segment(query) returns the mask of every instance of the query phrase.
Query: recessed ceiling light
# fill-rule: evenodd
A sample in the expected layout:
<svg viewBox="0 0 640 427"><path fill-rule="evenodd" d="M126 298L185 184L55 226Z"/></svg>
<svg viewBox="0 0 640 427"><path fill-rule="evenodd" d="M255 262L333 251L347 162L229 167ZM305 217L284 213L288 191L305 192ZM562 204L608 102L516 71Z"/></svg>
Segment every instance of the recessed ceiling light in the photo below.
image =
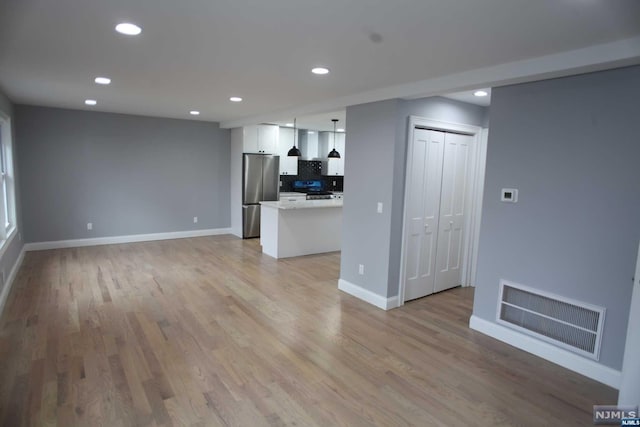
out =
<svg viewBox="0 0 640 427"><path fill-rule="evenodd" d="M339 132L343 132L346 130L343 128L339 128L335 131Z"/></svg>
<svg viewBox="0 0 640 427"><path fill-rule="evenodd" d="M107 85L111 83L111 79L106 77L97 77L94 79L95 83L103 85Z"/></svg>
<svg viewBox="0 0 640 427"><path fill-rule="evenodd" d="M230 97L229 100L233 102L241 102L243 99L240 97L232 96L234 97Z"/></svg>
<svg viewBox="0 0 640 427"><path fill-rule="evenodd" d="M483 90L478 90L474 92L474 96L479 97L483 97L488 95L488 92Z"/></svg>
<svg viewBox="0 0 640 427"><path fill-rule="evenodd" d="M330 70L328 68L324 67L316 67L311 70L311 71L313 74L320 75L324 75L329 74Z"/></svg>
<svg viewBox="0 0 640 427"><path fill-rule="evenodd" d="M87 105L93 106L97 104L97 101L92 99L86 99L85 102L86 106Z"/></svg>
<svg viewBox="0 0 640 427"><path fill-rule="evenodd" d="M308 134L313 134L316 132L312 131L308 131Z"/></svg>
<svg viewBox="0 0 640 427"><path fill-rule="evenodd" d="M141 27L137 25L130 23L119 23L115 28L116 31L122 34L127 35L139 35L142 31Z"/></svg>
<svg viewBox="0 0 640 427"><path fill-rule="evenodd" d="M200 112L196 110L193 110L188 113L195 116L200 115Z"/></svg>
<svg viewBox="0 0 640 427"><path fill-rule="evenodd" d="M292 127L295 125L292 123L286 123L285 126L288 127Z"/></svg>

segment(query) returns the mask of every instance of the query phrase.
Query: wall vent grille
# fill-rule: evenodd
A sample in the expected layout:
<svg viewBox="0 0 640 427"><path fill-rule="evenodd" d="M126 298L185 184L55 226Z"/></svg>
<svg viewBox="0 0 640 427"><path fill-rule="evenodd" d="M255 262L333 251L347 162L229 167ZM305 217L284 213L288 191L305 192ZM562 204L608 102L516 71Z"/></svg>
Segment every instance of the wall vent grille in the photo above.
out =
<svg viewBox="0 0 640 427"><path fill-rule="evenodd" d="M600 345L605 312L605 308L579 302L502 280L497 317L498 322L572 351L599 360Z"/></svg>

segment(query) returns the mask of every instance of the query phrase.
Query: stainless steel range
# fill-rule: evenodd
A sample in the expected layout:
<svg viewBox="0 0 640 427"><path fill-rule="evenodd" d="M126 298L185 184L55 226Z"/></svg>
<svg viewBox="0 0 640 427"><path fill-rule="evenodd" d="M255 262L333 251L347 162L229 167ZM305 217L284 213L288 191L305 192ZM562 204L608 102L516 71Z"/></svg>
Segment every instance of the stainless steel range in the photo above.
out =
<svg viewBox="0 0 640 427"><path fill-rule="evenodd" d="M306 193L306 200L316 200L331 199L333 193L324 189L324 185L322 181L323 180L315 179L313 180L297 180L293 182L294 191Z"/></svg>
<svg viewBox="0 0 640 427"><path fill-rule="evenodd" d="M306 195L306 200L316 200L331 199L333 193L329 192L322 191L320 192L308 192Z"/></svg>

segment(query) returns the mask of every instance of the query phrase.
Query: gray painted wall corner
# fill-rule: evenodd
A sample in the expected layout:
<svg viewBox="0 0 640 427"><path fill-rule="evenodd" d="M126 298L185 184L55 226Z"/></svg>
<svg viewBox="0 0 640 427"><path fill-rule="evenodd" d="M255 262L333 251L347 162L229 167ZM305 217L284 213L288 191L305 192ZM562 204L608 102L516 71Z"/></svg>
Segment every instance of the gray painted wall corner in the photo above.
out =
<svg viewBox="0 0 640 427"><path fill-rule="evenodd" d="M242 181L243 137L243 128L235 128L230 131L231 144L230 153L230 214L231 232L238 237L242 237Z"/></svg>
<svg viewBox="0 0 640 427"><path fill-rule="evenodd" d="M394 178L394 149L396 138L396 116L399 100L389 100L380 102L347 107L347 121L349 125L345 147L345 177L343 219L341 269L341 279L345 280L381 296L388 296L388 268L392 197ZM364 264L365 275L358 275L358 264ZM376 212L378 201L383 204L383 213Z"/></svg>
<svg viewBox="0 0 640 427"><path fill-rule="evenodd" d="M215 123L27 106L15 106L15 131L19 141L18 162L22 175L20 186L22 196L24 236L25 242L37 242L222 228L230 227L230 133ZM93 231L86 230L89 222L93 223ZM196 215L199 223L192 223Z"/></svg>
<svg viewBox="0 0 640 427"><path fill-rule="evenodd" d="M482 126L486 116L486 108L438 97L408 101L392 100L347 107L347 120L349 127L346 144L345 189L341 278L386 298L397 296L400 276L404 203L404 185L406 170L406 156L409 116L415 115L448 122ZM367 277L367 265L375 265L375 277ZM357 275L357 267L359 263L365 264L365 276ZM383 214L375 214L377 201L384 204Z"/></svg>
<svg viewBox="0 0 640 427"><path fill-rule="evenodd" d="M489 136L474 315L489 321L495 321L500 278L580 301L606 307L607 311L600 360L601 364L616 369L621 367L637 247L640 236L640 169L637 164L640 154L636 122L640 92L640 66L493 89L491 112L491 131ZM519 203L507 204L499 202L499 192L502 187L519 188Z"/></svg>

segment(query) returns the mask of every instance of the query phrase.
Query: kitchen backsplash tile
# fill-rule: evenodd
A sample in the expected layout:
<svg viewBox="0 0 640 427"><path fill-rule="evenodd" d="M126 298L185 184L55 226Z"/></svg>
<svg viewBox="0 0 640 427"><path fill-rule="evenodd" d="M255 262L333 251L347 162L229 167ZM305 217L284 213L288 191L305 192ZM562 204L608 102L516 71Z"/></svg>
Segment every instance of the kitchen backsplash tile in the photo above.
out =
<svg viewBox="0 0 640 427"><path fill-rule="evenodd" d="M314 161L298 160L298 179L302 180L317 179L318 177L322 177L322 161Z"/></svg>
<svg viewBox="0 0 640 427"><path fill-rule="evenodd" d="M298 175L281 175L280 180L281 184L280 188L280 192L289 192L293 191L293 182L296 180L322 180L324 184L324 188L329 191L343 191L343 176L322 176L322 162L318 161L298 160Z"/></svg>

